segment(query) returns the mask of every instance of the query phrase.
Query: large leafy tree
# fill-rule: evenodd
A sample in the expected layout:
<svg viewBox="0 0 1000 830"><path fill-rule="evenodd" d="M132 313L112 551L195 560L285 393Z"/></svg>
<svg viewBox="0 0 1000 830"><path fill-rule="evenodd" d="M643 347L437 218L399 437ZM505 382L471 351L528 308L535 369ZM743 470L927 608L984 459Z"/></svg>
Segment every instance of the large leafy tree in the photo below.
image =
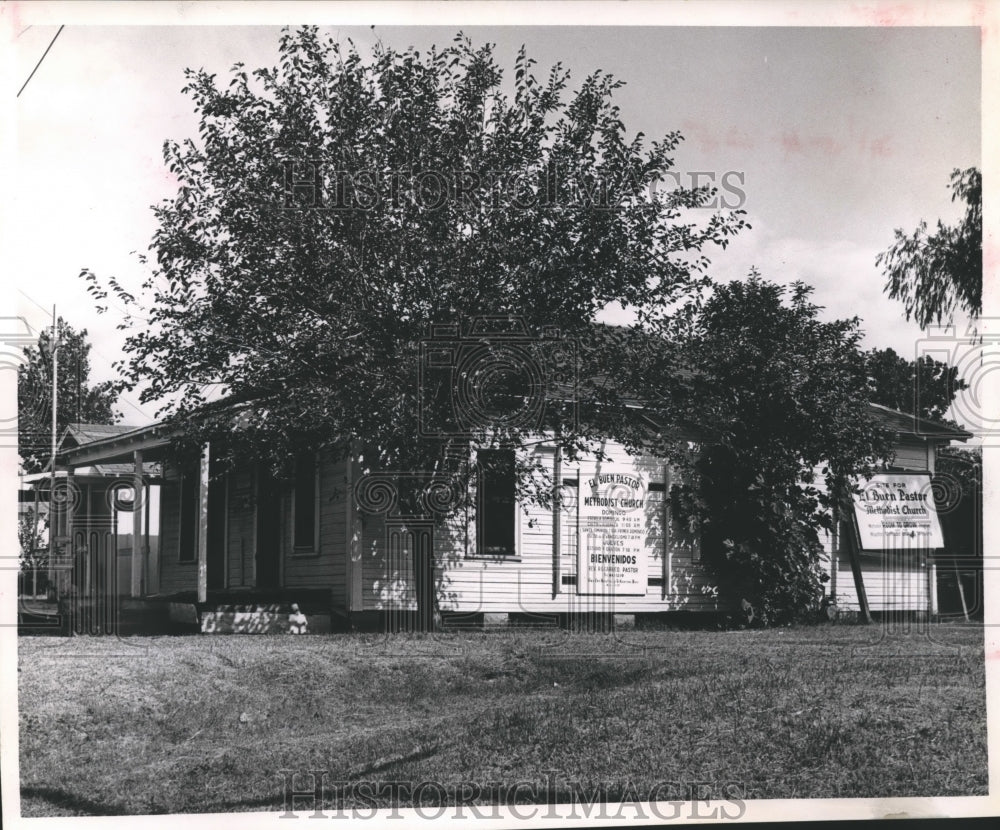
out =
<svg viewBox="0 0 1000 830"><path fill-rule="evenodd" d="M800 282L788 287L769 283L754 272L746 281L717 286L702 306L693 304L670 321L662 347L651 346L643 376L628 381L655 405L649 410L661 425L660 450L688 472L689 482L672 493L677 514L701 529L703 558L714 572L723 593L737 600L753 621L766 624L788 621L818 607L823 591L821 531L832 528L835 510L849 494L851 478L868 473L889 458L890 438L868 409L866 362L858 346L861 336L858 318L827 322L819 319L820 308L809 301L811 288ZM670 426L689 423L697 440L676 433Z"/></svg>
<svg viewBox="0 0 1000 830"><path fill-rule="evenodd" d="M966 206L962 220L954 226L948 226L938 220L935 232L929 232L925 220L910 234L896 228L894 245L877 257L876 264L883 268L886 279L885 289L891 298L903 302L907 320L913 318L923 329L934 323L951 322L956 311L961 310L975 318L982 313L982 176L977 168L954 170L951 177L952 200L960 199Z"/></svg>
<svg viewBox="0 0 1000 830"><path fill-rule="evenodd" d="M629 137L612 97L621 82L597 71L568 94L569 75L558 65L540 81L523 51L517 57L509 95L490 45L478 47L459 35L451 46L422 53L377 45L369 58L307 27L280 37L278 66L247 72L239 63L224 86L204 71L188 71L186 91L200 117L199 138L164 144L165 161L179 183L176 197L158 206L144 316L128 333L121 369L128 384L143 384L142 401L169 400L163 414L179 419L197 411L204 426L205 399L221 389L229 401L254 401L243 415L244 439L277 462L288 455L290 438L318 445L352 434L368 443L383 466L411 468L441 457L440 442L416 442L433 416L421 403L441 398L420 388L421 345L435 323L458 324L464 338L478 315L516 317L529 339L554 326L563 338L575 338L613 300L633 308L642 322L654 319L705 281L706 246L725 241L744 224L741 216L698 213L703 221L686 221L706 192L657 188L682 137L675 132L647 145L641 135ZM94 294L101 299L107 290L86 270Z"/></svg>
<svg viewBox="0 0 1000 830"><path fill-rule="evenodd" d="M27 473L39 472L47 464L51 451L52 390L53 348L58 345L58 370L56 418L58 435L71 423L113 424L118 417L115 407L117 396L113 382L90 383L90 346L86 329L76 330L60 317L57 321L55 341L51 329L43 329L36 344L25 349L25 361L18 369L18 413L19 447L22 469Z"/></svg>
<svg viewBox="0 0 1000 830"><path fill-rule="evenodd" d="M244 402L239 446L280 468L296 449L315 449L351 435L364 444L366 460L383 469L464 472L460 445L471 437L516 443L543 428L555 429L567 448L584 446L592 423L551 405L525 418L504 417L510 401L599 394L574 372L579 343L601 310L614 301L634 310L640 325L650 325L706 283L707 251L744 227L742 213L716 214L697 209L711 193L661 186L682 136L675 132L652 142L628 133L613 98L621 82L597 70L571 90L569 74L558 65L540 79L523 50L515 57L513 78L505 78L489 44L477 47L464 37L425 53L377 45L369 57L308 27L281 35L278 65L249 72L239 63L226 84L204 71L187 71L186 91L200 118L199 137L164 144L164 160L178 181L177 195L154 209L159 226L151 245L150 277L130 319L121 370L127 385L143 385L141 399L168 401L162 414L182 424L194 440L232 428L231 409L203 405L219 391L230 404ZM477 372L426 370L433 324L452 324L460 346L444 363L481 349ZM106 298L109 287L85 270L94 297ZM514 336L490 336L494 323ZM133 297L107 280L123 302ZM538 479L520 469L523 487Z"/></svg>

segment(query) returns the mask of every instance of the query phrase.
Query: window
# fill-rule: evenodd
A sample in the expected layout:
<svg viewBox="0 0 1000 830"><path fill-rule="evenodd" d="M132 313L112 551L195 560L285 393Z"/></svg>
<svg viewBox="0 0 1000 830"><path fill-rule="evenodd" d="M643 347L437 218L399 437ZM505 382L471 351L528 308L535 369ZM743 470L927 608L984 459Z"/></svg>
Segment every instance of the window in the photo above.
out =
<svg viewBox="0 0 1000 830"><path fill-rule="evenodd" d="M314 551L316 547L316 519L317 515L316 458L312 453L304 453L297 456L295 464L294 499L294 536L293 545L296 551Z"/></svg>
<svg viewBox="0 0 1000 830"><path fill-rule="evenodd" d="M513 450L485 450L478 453L479 480L477 521L478 549L481 556L515 556L516 505L515 494L515 467Z"/></svg>
<svg viewBox="0 0 1000 830"><path fill-rule="evenodd" d="M197 558L197 548L198 542L200 469L195 465L184 469L180 482L180 518L179 541L179 562L194 562Z"/></svg>

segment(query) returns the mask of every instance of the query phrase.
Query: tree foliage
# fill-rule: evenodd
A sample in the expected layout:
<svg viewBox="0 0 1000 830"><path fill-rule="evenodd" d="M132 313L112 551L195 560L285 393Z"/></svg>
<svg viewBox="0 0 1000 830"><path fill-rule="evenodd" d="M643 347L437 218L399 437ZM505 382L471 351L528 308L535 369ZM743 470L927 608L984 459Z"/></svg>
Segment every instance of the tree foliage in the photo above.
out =
<svg viewBox="0 0 1000 830"><path fill-rule="evenodd" d="M693 305L671 321L657 370L648 372L643 396L656 401L655 418L664 425L690 424L698 438L693 442L662 432L660 449L689 473L690 485L674 489L675 508L701 528L703 558L715 574L722 594L742 600L751 618L762 625L787 621L819 606L823 592L821 531L832 528L833 508L848 494L851 478L868 473L888 459L891 439L867 406L865 359L857 347L861 337L858 318L825 322L818 319L820 308L808 301L812 289L800 282L788 287L767 282L754 272L746 281L717 286L703 306Z"/></svg>
<svg viewBox="0 0 1000 830"><path fill-rule="evenodd" d="M935 474L935 499L941 519L949 554L953 557L970 559L981 558L983 554L983 480L982 449L978 447L963 447L952 446L942 448L937 455Z"/></svg>
<svg viewBox="0 0 1000 830"><path fill-rule="evenodd" d="M887 280L885 288L891 298L903 301L907 320L913 318L923 329L934 323L951 322L956 310L961 310L973 317L978 317L982 311L982 177L979 169L954 170L951 177L952 200L961 199L966 205L964 217L955 226L946 226L939 219L935 233L929 233L925 220L909 235L896 228L894 245L877 257L876 264L883 268Z"/></svg>
<svg viewBox="0 0 1000 830"><path fill-rule="evenodd" d="M944 421L948 411L957 394L968 388L968 384L958 376L958 368L936 360L928 355L922 355L914 361L906 360L892 349L874 349L864 353L870 385L869 399L873 402L904 412L933 420Z"/></svg>
<svg viewBox="0 0 1000 830"><path fill-rule="evenodd" d="M477 47L461 35L444 49L396 51L379 43L369 58L310 27L281 35L278 66L248 71L238 63L225 85L203 71L188 71L185 89L200 117L199 138L164 144L164 160L178 180L177 196L158 206L144 316L130 325L121 370L128 384L145 383L142 401L168 400L164 414L177 420L199 413L187 426L194 436L214 427L201 405L218 389L231 401L254 401L241 415L243 443L280 466L292 440L314 448L350 435L365 441L375 464L392 469L423 469L448 463L447 439L424 422L455 402L420 387L422 345L435 324L458 324L460 338L489 350L497 343L472 323L480 314L518 319L527 341L553 326L563 338L574 338L611 301L630 306L643 322L662 316L667 306L689 296L706 281L707 247L722 245L745 224L741 215L691 211L705 200L708 191L658 188L682 137L676 131L654 142L628 135L612 96L622 83L598 70L570 93L569 74L558 65L540 79L522 48L507 80L489 44ZM499 424L507 440L546 425L537 420L524 424ZM91 273L83 272L98 299L107 291ZM580 435L563 422L561 433L569 444Z"/></svg>
<svg viewBox="0 0 1000 830"><path fill-rule="evenodd" d="M19 514L17 531L18 535L20 568L23 573L42 568L48 563L48 550L47 543L49 526L48 517L36 511L34 507L28 507L25 511Z"/></svg>
<svg viewBox="0 0 1000 830"><path fill-rule="evenodd" d="M111 381L90 384L90 344L87 339L87 329L76 331L63 318L57 320L58 370L57 399L57 436L71 423L112 424L119 418L114 408L118 396ZM37 344L25 348L25 361L18 370L18 413L19 447L22 468L25 473L39 472L47 464L51 451L52 384L52 351L54 346L51 328L41 331Z"/></svg>

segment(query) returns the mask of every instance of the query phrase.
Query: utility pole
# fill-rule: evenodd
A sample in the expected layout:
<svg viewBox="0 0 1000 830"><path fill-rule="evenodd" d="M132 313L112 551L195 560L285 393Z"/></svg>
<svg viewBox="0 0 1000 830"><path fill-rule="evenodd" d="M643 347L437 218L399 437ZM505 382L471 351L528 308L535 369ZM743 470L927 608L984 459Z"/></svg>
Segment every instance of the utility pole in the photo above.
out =
<svg viewBox="0 0 1000 830"><path fill-rule="evenodd" d="M50 571L55 560L55 542L56 532L54 503L56 479L56 457L57 445L58 361L59 341L56 312L56 306L53 305L51 346L52 350L52 404L51 429L50 483L48 514L49 522L49 565ZM57 586L60 583L57 577Z"/></svg>

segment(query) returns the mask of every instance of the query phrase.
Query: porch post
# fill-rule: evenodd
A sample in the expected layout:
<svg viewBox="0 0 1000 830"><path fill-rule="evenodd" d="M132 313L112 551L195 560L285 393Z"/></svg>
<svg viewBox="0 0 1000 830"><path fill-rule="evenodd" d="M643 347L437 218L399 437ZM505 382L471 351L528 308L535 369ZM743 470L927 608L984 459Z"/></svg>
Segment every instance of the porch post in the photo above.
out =
<svg viewBox="0 0 1000 830"><path fill-rule="evenodd" d="M146 575L146 592L150 595L159 593L159 572L158 561L151 558L150 543L151 489L152 485L148 482L145 483L143 506L144 510L144 520L142 542L142 550L144 565L144 571Z"/></svg>
<svg viewBox="0 0 1000 830"><path fill-rule="evenodd" d="M840 521L840 512L838 506L835 504L832 509L831 549L830 564L830 591L831 605L835 608L837 604L838 578L838 570L840 551L841 534Z"/></svg>
<svg viewBox="0 0 1000 830"><path fill-rule="evenodd" d="M143 520L143 459L141 450L134 450L133 455L133 465L132 540L130 585L132 598L142 597L145 587L144 560L141 547ZM112 560L114 567L116 562Z"/></svg>
<svg viewBox="0 0 1000 830"><path fill-rule="evenodd" d="M939 612L937 591L936 562L932 552L927 555L927 571L929 602L929 609L931 617L936 617ZM961 582L959 578L958 583L959 591L962 591ZM964 605L964 596L963 598L963 607ZM968 621L967 615L965 620Z"/></svg>
<svg viewBox="0 0 1000 830"><path fill-rule="evenodd" d="M561 589L560 558L561 552L561 513L562 507L561 490L562 480L561 475L562 457L561 444L557 443L555 449L553 463L553 517L552 578L551 597L555 600Z"/></svg>
<svg viewBox="0 0 1000 830"><path fill-rule="evenodd" d="M32 485L34 496L34 525L31 538L33 547L35 548L32 552L32 560L35 564L36 573L38 563L37 558L40 552L40 547L35 546L38 539L38 529L40 525L40 498L37 482ZM47 586L52 585L53 579L53 570L51 558L46 559L46 568ZM49 592L48 586L46 589L47 596ZM34 590L34 594L37 595L37 590Z"/></svg>
<svg viewBox="0 0 1000 830"><path fill-rule="evenodd" d="M82 521L81 542L85 552L88 577L89 590L93 593L102 593L102 589L98 580L100 571L97 564L97 558L100 547L99 540L94 544L92 529L93 525L92 508L92 494L90 483L83 485L82 500L83 507L82 514Z"/></svg>
<svg viewBox="0 0 1000 830"><path fill-rule="evenodd" d="M199 604L207 601L207 584L208 502L210 450L210 445L207 441L202 447L202 451L199 470L199 498L197 556L197 595Z"/></svg>
<svg viewBox="0 0 1000 830"><path fill-rule="evenodd" d="M73 496L74 484L73 480L74 474L74 469L71 465L66 472L65 532L70 559L74 574L83 580L83 585L78 586L83 596L89 596L88 571L87 563L82 567L78 566L77 557L78 551L74 536L74 500Z"/></svg>
<svg viewBox="0 0 1000 830"><path fill-rule="evenodd" d="M352 612L363 610L363 580L361 554L361 538L362 524L357 521L357 515L354 489L357 452L356 444L351 440L346 461L346 523L346 543L347 611Z"/></svg>
<svg viewBox="0 0 1000 830"><path fill-rule="evenodd" d="M671 465L666 462L663 466L664 474L664 502L663 507L664 535L662 554L662 575L661 600L666 600L671 588L672 544L673 514L671 504L671 494L673 481Z"/></svg>

